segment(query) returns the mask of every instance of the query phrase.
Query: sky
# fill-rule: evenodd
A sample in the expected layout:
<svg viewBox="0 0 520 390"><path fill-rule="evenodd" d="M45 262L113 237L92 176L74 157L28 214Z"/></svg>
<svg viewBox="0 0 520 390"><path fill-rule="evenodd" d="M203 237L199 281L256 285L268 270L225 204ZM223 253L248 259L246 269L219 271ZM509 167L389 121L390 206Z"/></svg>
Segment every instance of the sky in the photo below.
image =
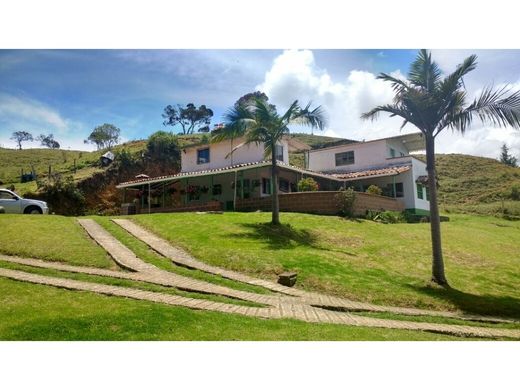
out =
<svg viewBox="0 0 520 390"><path fill-rule="evenodd" d="M416 49L380 50L153 50L39 50L0 50L0 146L14 148L16 143L9 139L13 131L26 130L35 135L53 133L64 149L92 150L94 146L83 143L95 126L110 122L120 128L123 141L141 139L158 130L171 130L177 133L181 129L164 126L161 114L168 104L204 104L214 111L212 125L222 121L222 115L242 95L257 90L264 91L281 111L297 98L303 104L322 105L328 117L328 126L321 134L359 140L369 140L400 134L400 119L381 115L377 121L362 121L359 116L379 104L392 103L393 92L388 84L375 78L381 71L401 77L406 74L417 53ZM520 50L451 50L432 50L432 55L444 72L451 72L467 55L478 54L478 67L464 79L470 101L485 87L506 85L520 89ZM485 126L476 121L464 136L446 129L437 139L437 152L470 154L496 158L503 143L507 144L513 154L520 156L520 132L512 129ZM409 124L401 132L406 133L418 131ZM293 131L311 132L309 129L294 127ZM39 147L38 142L28 143L24 147Z"/></svg>

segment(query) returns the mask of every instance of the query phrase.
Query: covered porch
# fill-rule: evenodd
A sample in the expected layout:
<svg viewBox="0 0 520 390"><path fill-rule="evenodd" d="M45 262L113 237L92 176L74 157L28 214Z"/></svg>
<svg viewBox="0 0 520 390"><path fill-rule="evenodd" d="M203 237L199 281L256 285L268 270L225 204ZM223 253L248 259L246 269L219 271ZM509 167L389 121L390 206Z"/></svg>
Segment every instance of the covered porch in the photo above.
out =
<svg viewBox="0 0 520 390"><path fill-rule="evenodd" d="M273 184L271 180L271 162L266 162L245 164L208 171L180 173L176 175L153 178L145 178L124 183L116 186L123 190L123 202L122 213L154 213L159 212L237 210L237 203L241 200L268 197L273 193ZM341 188L341 182L329 176L319 174L284 164L279 164L279 181L278 185L280 194L298 192L297 184L302 178L311 177L318 182L321 190L332 191Z"/></svg>

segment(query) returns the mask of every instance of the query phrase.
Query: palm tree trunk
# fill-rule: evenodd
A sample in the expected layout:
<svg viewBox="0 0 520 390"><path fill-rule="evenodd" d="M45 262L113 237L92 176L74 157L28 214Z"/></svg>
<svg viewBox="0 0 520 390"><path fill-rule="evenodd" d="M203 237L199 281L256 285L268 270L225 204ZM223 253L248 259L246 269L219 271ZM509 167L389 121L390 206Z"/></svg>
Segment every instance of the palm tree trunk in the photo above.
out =
<svg viewBox="0 0 520 390"><path fill-rule="evenodd" d="M279 210L278 187L278 168L275 156L275 143L272 146L272 168L271 172L272 194L272 225L280 225Z"/></svg>
<svg viewBox="0 0 520 390"><path fill-rule="evenodd" d="M437 197L436 172L435 161L435 140L433 136L429 134L426 134L426 156L427 166L430 203L430 222L431 230L432 252L432 281L440 285L444 286L448 285L445 275L441 241L440 218Z"/></svg>

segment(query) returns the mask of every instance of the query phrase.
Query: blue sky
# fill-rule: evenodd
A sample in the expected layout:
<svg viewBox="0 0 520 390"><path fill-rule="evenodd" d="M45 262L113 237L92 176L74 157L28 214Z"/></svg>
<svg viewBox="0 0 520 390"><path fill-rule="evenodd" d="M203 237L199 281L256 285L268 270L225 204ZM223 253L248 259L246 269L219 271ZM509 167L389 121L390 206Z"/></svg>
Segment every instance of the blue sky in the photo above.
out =
<svg viewBox="0 0 520 390"><path fill-rule="evenodd" d="M27 130L35 134L52 132L65 148L88 149L82 142L96 125L111 123L121 128L124 140L141 139L160 129L180 130L163 126L162 111L167 104L205 104L215 112L213 123L219 123L223 112L244 94L259 89L265 91L274 103L282 109L295 99L323 105L329 116L329 126L324 134L359 139L369 139L398 134L400 122L388 118L372 123L360 122L360 113L391 98L391 91L374 77L380 72L406 74L409 64L415 57L417 50L386 50L60 50L0 50L0 146L15 147L9 138L12 131ZM479 67L468 80L468 90L476 92L489 83L520 83L520 51L477 51L481 61ZM448 134L439 143L441 151L468 153L493 156L499 143L505 142L520 155L520 141L518 135L507 129L495 131L489 138L489 129L477 126L473 135L464 137ZM435 50L434 55L443 69L449 71L473 50ZM411 126L404 131L416 131ZM27 147L38 147L36 142Z"/></svg>

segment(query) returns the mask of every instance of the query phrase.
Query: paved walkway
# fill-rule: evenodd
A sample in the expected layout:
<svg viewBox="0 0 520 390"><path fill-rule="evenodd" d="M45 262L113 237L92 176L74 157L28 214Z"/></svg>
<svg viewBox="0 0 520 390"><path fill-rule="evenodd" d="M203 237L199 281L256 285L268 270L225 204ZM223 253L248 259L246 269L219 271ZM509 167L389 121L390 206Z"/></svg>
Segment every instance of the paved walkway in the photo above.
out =
<svg viewBox="0 0 520 390"><path fill-rule="evenodd" d="M450 312L377 305L354 301L328 295L309 292L295 288L288 288L272 282L253 278L240 273L213 266L208 265L195 259L189 254L181 249L175 247L167 241L136 224L128 219L111 219L117 224L138 239L144 242L155 251L177 264L221 276L233 280L253 285L258 285L270 290L287 294L300 298L299 302L304 302L309 305L339 310L353 311L386 312L403 315L436 316L486 322L516 322L511 320L486 316L477 316Z"/></svg>
<svg viewBox="0 0 520 390"><path fill-rule="evenodd" d="M50 277L31 273L0 268L0 276L17 280L59 287L156 302L196 309L210 310L266 318L290 318L310 322L318 322L359 326L430 331L463 336L520 338L520 330L479 327L380 319L331 310L326 310L320 307L329 307L349 311L372 311L418 315L428 315L498 322L507 322L503 319L461 316L454 313L371 305L320 294L315 294L292 288L288 288L233 272L210 266L193 259L190 255L129 221L118 219L117 223L145 242L158 252L180 264L253 285L259 285L285 295L270 295L250 293L178 275L174 273L162 270L140 259L93 220L82 219L78 221L92 238L108 252L117 263L129 271L116 271L87 267L72 266L60 263L0 255L0 260L29 266L56 270L140 281L166 286L172 286L184 290L220 295L262 304L267 307L254 307L216 302L211 300L186 298L170 294L158 293L139 289L107 285L99 283L84 282L63 278Z"/></svg>
<svg viewBox="0 0 520 390"><path fill-rule="evenodd" d="M79 281L68 279L44 276L26 272L0 268L0 276L6 277L15 280L76 290L93 292L108 295L123 297L197 309L271 319L290 318L313 323L325 323L384 328L429 331L468 337L503 338L520 338L520 330L488 328L467 326L438 324L380 319L359 316L347 313L335 312L317 308L308 305L294 304L284 304L274 308L262 308L242 306L223 303L200 299L195 299L131 288Z"/></svg>

